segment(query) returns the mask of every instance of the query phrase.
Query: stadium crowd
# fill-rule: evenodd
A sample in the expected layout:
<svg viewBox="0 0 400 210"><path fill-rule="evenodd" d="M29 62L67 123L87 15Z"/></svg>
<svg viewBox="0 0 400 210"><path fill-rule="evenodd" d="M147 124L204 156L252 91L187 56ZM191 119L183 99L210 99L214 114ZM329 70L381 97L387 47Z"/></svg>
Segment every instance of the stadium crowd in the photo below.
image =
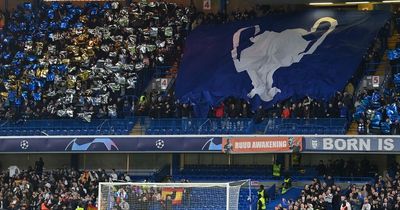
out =
<svg viewBox="0 0 400 210"><path fill-rule="evenodd" d="M131 181L131 177L126 174L118 173L114 170L107 173L103 168L96 171L79 171L72 169L61 169L46 171L43 170L44 164L41 159L35 162L35 167L24 171L15 166L10 166L8 172L4 173L0 173L0 209L21 210L46 210L51 209L55 210L68 209L73 210L81 208L88 210L92 210L97 209L98 183L100 182ZM115 193L116 196L121 194ZM140 195L144 195L142 192Z"/></svg>
<svg viewBox="0 0 400 210"><path fill-rule="evenodd" d="M350 119L352 110L354 109L353 97L351 93L345 91L344 93L338 91L328 102L313 99L309 97L299 100L295 100L291 99L274 105L270 108L265 108L261 106L253 110L249 101L242 99L231 97L228 98L216 106L211 106L207 116L209 118L226 118L230 119L249 118L253 118L257 124L268 118L282 118L286 119L291 118L296 119L327 118L343 118ZM189 102L185 103L176 100L173 93L163 93L155 91L142 95L138 102L138 108L135 113L139 116L149 116L153 118L186 118L195 117L194 105Z"/></svg>
<svg viewBox="0 0 400 210"><path fill-rule="evenodd" d="M269 14L274 13L279 13L283 11L279 10L276 10L278 9L273 10L267 5L257 5L253 8L249 10L240 11L240 10L233 11L230 13L225 14L220 12L215 14L216 13L204 13L200 11L196 11L195 7L193 10L197 12L194 12L192 18L192 29L193 29L202 24L222 24L235 21L240 21L249 20Z"/></svg>
<svg viewBox="0 0 400 210"><path fill-rule="evenodd" d="M119 173L114 170L107 172L103 169L99 169L95 171L86 170L82 171L71 169L61 169L45 171L43 169L44 164L41 158L35 163L35 167L24 171L15 166L10 166L8 172L4 173L0 173L0 209L19 210L65 210L78 210L82 209L89 210L96 210L98 206L98 186L99 182L128 182L133 181L129 175L125 173ZM112 188L112 195L110 202L113 206L111 208L125 210L132 209L145 210L155 206L163 207L165 209L172 209L172 197L168 195L163 196L160 188L141 186L126 186L123 185ZM190 191L186 190L182 192L185 196L182 202L187 202L185 195ZM181 180L181 182L188 182L188 180ZM164 180L168 183L172 180Z"/></svg>
<svg viewBox="0 0 400 210"><path fill-rule="evenodd" d="M10 175L9 173L4 173L0 174L0 209L21 210L34 210L38 209L42 210L51 209L71 209L75 210L78 206L87 209L95 209L98 187L97 183L100 181L108 181L109 175L103 170L89 172L89 171L80 172L75 170L67 169L56 170L48 172L44 172L37 169L31 169Z"/></svg>
<svg viewBox="0 0 400 210"><path fill-rule="evenodd" d="M400 187L400 166L396 163L384 176L380 176L377 172L373 177L373 182L363 185L350 184L347 188L343 189L334 183L333 178L329 175L322 180L314 178L310 185L305 185L298 200L283 200L282 203L275 207L276 210L291 209L312 209L341 210L383 210L400 209L400 195L398 190ZM347 171L345 168L341 171Z"/></svg>
<svg viewBox="0 0 400 210"><path fill-rule="evenodd" d="M153 67L163 65L170 65L180 60L185 38L191 30L202 24L216 24L250 19L271 13L278 13L267 6L257 5L254 9L246 11L236 11L227 14L219 13L201 13L193 7L182 7L175 4L160 2L123 4L116 2L103 4L87 3L82 7L69 3L61 3L42 4L41 8L34 11L30 3L23 4L15 11L2 13L6 22L4 29L0 31L1 44L0 65L1 75L4 79L0 84L0 117L7 120L20 119L79 118L89 121L93 118L113 118L136 115L154 118L186 118L197 117L194 108L195 104L181 102L175 98L173 93L163 93L151 92L138 98L133 96L141 94L137 87L143 77ZM316 100L309 98L298 100L292 99L279 103L268 109L250 107L248 100L229 97L217 106L210 107L208 118L253 118L258 123L267 118L342 118L350 119L354 108L353 100L354 88L337 94L329 100ZM386 42L381 39L376 39L364 58L365 62L379 60L380 50ZM381 37L388 37L384 33Z"/></svg>
<svg viewBox="0 0 400 210"><path fill-rule="evenodd" d="M129 96L135 94L136 84L143 74L154 66L172 62L181 55L180 48L190 24L189 17L191 9L180 7L174 4L160 2L152 3L133 3L126 7L121 6L118 2L100 4L94 3L87 3L83 8L70 3L60 4L55 2L50 4L43 4L41 9L33 11L31 3L25 3L7 17L7 24L0 33L1 43L0 67L2 80L0 84L0 113L5 119L22 118L75 118L80 117L88 120L93 117L100 118L108 117L113 118L123 116L124 107L131 108L133 101Z"/></svg>
<svg viewBox="0 0 400 210"><path fill-rule="evenodd" d="M398 110L400 105L398 95L398 87L400 80L400 74L396 74L394 77L395 88L388 88L383 92L376 90L364 90L360 92L355 103L356 108L354 115L354 119L358 121L358 134L385 134L396 135L400 133L400 126L399 115Z"/></svg>
<svg viewBox="0 0 400 210"><path fill-rule="evenodd" d="M400 79L399 66L398 64L400 60L396 52L399 46L398 42L396 45L396 49L391 49L387 54L388 60L390 61L391 73L390 78L384 86L374 90L362 90L357 95L357 99L355 105L354 119L358 121L358 134L387 134L396 135L400 133L400 124L398 110L400 105L399 101L400 85ZM395 14L396 19L395 23L398 31L399 22L398 19L399 14L397 10ZM377 50L379 45L376 45Z"/></svg>

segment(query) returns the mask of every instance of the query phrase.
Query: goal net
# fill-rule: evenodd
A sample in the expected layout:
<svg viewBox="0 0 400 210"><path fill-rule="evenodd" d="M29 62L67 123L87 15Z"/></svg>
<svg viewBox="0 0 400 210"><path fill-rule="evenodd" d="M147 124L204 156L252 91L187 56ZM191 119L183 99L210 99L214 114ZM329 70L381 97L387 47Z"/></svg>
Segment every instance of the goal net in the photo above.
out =
<svg viewBox="0 0 400 210"><path fill-rule="evenodd" d="M149 210L147 209L156 210L237 210L250 209L250 204L251 192L249 180L221 183L104 183L100 183L99 187L98 210L115 210L119 209L126 210Z"/></svg>

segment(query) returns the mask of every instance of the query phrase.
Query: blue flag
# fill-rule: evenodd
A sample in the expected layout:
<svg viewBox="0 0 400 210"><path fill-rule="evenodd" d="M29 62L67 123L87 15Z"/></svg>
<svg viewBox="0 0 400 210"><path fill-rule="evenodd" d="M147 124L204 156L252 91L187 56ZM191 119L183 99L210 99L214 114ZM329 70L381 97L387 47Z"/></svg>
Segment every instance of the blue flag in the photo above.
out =
<svg viewBox="0 0 400 210"><path fill-rule="evenodd" d="M195 103L197 114L205 116L210 106L215 105L225 98L231 96L248 99L253 104L262 104L268 106L292 97L303 97L308 96L319 99L328 99L337 91L342 90L357 69L364 55L379 31L390 17L389 12L379 11L347 11L325 10L313 10L309 11L287 14L271 15L251 21L234 22L229 24L200 26L191 33L186 42L185 52L178 75L176 83L176 96L182 100Z"/></svg>

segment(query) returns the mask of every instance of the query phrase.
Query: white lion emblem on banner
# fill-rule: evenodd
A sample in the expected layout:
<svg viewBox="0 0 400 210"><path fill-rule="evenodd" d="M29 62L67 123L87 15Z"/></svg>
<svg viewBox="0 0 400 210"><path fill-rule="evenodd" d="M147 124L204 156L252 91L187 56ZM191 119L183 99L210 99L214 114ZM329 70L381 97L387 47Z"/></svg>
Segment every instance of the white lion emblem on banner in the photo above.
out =
<svg viewBox="0 0 400 210"><path fill-rule="evenodd" d="M324 41L328 34L332 32L337 26L337 20L330 17L325 17L317 20L310 31L300 28L292 29L288 29L281 32L267 31L260 34L260 26L258 25L239 29L233 36L233 49L231 53L237 72L247 71L248 74L252 82L253 88L248 95L251 98L258 94L262 100L267 102L273 100L276 94L282 91L278 88L273 86L273 76L276 70L282 67L289 67L294 63L298 63L306 55L314 53L318 46ZM243 31L250 28L255 28L254 37L250 38L250 41L254 43L254 44L240 52L240 60L238 57L237 49L239 45L240 35ZM310 41L305 40L303 36L316 32L319 25L324 22L330 23L330 27L313 45L309 47ZM309 48L306 52L307 46Z"/></svg>

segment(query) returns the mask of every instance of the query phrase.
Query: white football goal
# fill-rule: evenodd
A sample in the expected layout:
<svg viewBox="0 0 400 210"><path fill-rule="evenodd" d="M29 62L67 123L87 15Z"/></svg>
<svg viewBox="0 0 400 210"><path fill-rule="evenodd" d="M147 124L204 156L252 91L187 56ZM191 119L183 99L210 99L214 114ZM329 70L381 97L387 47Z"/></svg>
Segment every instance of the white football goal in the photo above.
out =
<svg viewBox="0 0 400 210"><path fill-rule="evenodd" d="M250 180L244 180L235 182L219 183L115 183L103 182L99 184L98 210L112 210L116 209L129 210L145 210L149 209L154 210L237 210L250 209L251 199L251 191Z"/></svg>

